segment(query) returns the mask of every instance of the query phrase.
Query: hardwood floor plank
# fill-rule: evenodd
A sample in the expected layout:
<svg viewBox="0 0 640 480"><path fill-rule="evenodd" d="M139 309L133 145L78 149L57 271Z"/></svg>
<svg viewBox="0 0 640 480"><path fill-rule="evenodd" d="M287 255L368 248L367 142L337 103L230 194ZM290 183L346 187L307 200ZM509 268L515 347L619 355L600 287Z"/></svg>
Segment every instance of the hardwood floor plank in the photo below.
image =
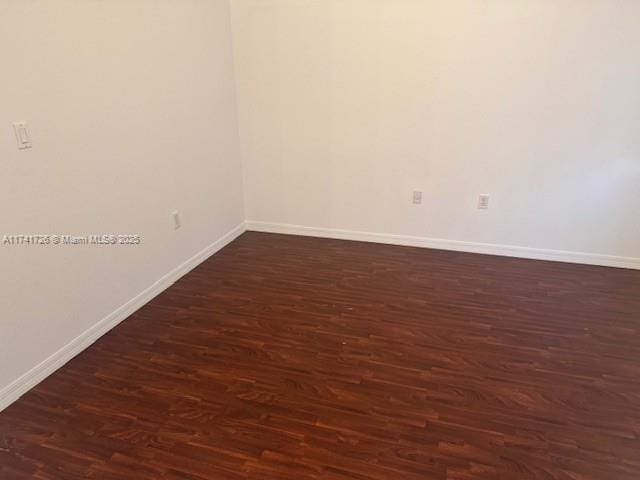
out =
<svg viewBox="0 0 640 480"><path fill-rule="evenodd" d="M324 239L247 232L137 312L0 414L0 478L53 480L86 479L240 480L257 479L383 480L392 479L477 480L489 479L628 480L640 478L640 272L636 271Z"/></svg>

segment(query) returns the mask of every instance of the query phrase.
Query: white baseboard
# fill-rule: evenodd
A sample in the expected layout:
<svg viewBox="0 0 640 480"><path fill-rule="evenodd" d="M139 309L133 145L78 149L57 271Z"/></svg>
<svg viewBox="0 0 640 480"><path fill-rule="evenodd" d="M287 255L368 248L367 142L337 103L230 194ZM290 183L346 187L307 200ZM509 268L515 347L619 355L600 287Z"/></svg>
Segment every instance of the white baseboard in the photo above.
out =
<svg viewBox="0 0 640 480"><path fill-rule="evenodd" d="M584 264L631 269L640 269L640 258L624 257L568 251L533 248L516 246L480 243L410 236L324 228L254 221L246 221L246 230L253 231L308 236L359 241L428 248L504 256L562 262Z"/></svg>
<svg viewBox="0 0 640 480"><path fill-rule="evenodd" d="M0 412L25 393L84 350L106 333L170 286L187 273L235 239L246 230L245 223L243 222L219 239L162 277L153 284L87 330L52 355L4 388L0 389Z"/></svg>
<svg viewBox="0 0 640 480"><path fill-rule="evenodd" d="M0 412L29 390L85 349L110 330L174 283L180 278L242 234L245 230L349 240L448 250L533 259L614 267L640 270L640 258L625 257L514 246L478 243L410 236L366 232L253 221L249 221L241 224L179 266L166 274L149 287L77 337L55 353L7 386L0 390Z"/></svg>

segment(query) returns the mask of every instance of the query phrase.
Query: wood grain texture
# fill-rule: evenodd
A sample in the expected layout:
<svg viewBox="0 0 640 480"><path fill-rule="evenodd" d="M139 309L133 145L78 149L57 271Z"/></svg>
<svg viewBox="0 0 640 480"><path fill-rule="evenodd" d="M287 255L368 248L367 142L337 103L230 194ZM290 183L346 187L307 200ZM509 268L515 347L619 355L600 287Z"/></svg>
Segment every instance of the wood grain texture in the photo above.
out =
<svg viewBox="0 0 640 480"><path fill-rule="evenodd" d="M0 414L0 479L200 480L225 479L333 479L337 480L452 479L638 480L640 473L640 272L634 271L304 237L246 233L132 316Z"/></svg>

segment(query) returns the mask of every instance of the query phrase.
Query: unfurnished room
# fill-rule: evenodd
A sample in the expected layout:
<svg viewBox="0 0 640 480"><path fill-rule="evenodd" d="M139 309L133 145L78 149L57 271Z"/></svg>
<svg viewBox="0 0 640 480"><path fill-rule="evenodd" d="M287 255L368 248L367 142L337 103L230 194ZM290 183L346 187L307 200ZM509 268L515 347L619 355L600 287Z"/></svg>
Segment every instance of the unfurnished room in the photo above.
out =
<svg viewBox="0 0 640 480"><path fill-rule="evenodd" d="M640 476L640 0L0 0L0 480L638 480Z"/></svg>

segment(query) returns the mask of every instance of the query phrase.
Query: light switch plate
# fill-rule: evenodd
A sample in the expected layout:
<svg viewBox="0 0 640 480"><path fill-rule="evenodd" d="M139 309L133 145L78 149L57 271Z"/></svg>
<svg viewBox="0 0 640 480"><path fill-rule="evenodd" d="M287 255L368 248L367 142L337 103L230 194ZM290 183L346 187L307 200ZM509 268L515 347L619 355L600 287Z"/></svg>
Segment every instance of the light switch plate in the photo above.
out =
<svg viewBox="0 0 640 480"><path fill-rule="evenodd" d="M32 148L32 144L31 135L28 126L26 122L14 122L13 125L18 147L19 150Z"/></svg>

